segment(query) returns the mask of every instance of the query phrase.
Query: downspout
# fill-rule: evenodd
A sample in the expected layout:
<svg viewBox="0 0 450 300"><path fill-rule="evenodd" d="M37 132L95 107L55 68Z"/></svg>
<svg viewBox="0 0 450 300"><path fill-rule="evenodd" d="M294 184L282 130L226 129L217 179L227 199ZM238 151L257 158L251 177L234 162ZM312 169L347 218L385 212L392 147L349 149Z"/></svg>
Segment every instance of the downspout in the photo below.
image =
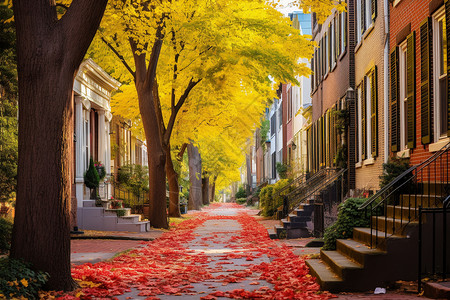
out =
<svg viewBox="0 0 450 300"><path fill-rule="evenodd" d="M384 0L384 20L385 36L384 59L384 160L385 164L388 160L389 154L389 38L390 40L389 33L389 0Z"/></svg>

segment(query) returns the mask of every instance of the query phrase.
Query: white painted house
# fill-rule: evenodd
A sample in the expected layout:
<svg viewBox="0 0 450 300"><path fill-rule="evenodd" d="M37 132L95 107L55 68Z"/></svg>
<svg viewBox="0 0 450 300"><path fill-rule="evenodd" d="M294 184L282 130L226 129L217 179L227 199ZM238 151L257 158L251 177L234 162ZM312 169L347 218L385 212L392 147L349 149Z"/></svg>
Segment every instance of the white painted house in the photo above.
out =
<svg viewBox="0 0 450 300"><path fill-rule="evenodd" d="M128 209L125 216L119 218L115 211L108 210L106 204L102 207L96 207L95 200L90 200L90 190L84 185L84 174L88 168L91 157L104 165L108 179L111 172L111 142L110 137L112 116L110 103L111 93L119 88L120 84L102 69L91 59L86 59L80 66L74 82L74 161L73 166L74 172L74 186L72 190L76 198L77 216L77 226L81 229L120 231L145 231L149 226L149 222L140 222L140 215L130 215ZM102 199L107 200L111 194L110 185L100 183L99 194Z"/></svg>

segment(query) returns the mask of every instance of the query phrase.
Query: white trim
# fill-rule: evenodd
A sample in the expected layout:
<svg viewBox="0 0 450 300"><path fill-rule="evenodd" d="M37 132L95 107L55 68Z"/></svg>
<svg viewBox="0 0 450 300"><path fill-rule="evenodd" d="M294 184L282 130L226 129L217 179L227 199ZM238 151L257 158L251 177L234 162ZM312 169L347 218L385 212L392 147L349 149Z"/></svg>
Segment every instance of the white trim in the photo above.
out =
<svg viewBox="0 0 450 300"><path fill-rule="evenodd" d="M440 140L436 142L429 145L429 152L434 152L438 151L449 142L450 142L450 137L448 137L446 138L440 139Z"/></svg>
<svg viewBox="0 0 450 300"><path fill-rule="evenodd" d="M375 159L371 157L369 158L364 160L363 163L364 166L370 165L374 164L375 160Z"/></svg>
<svg viewBox="0 0 450 300"><path fill-rule="evenodd" d="M397 157L400 158L409 158L410 156L410 149L404 149L406 150L398 151L396 154Z"/></svg>
<svg viewBox="0 0 450 300"><path fill-rule="evenodd" d="M407 127L405 123L407 122L407 115L406 117L407 106L406 102L407 98L407 91L406 93L407 86L406 82L407 78L406 66L407 60L407 42L406 40L399 45L399 78L400 86L399 84L400 90L399 96L400 112L400 127L399 125L400 133L400 147L399 149L403 150L407 148Z"/></svg>

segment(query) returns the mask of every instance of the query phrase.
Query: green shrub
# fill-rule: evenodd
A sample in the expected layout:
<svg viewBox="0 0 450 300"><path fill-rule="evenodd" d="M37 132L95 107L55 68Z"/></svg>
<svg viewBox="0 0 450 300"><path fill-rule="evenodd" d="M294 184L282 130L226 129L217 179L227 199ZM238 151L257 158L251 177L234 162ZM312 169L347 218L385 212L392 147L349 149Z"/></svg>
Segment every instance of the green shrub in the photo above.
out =
<svg viewBox="0 0 450 300"><path fill-rule="evenodd" d="M87 170L84 175L84 182L86 186L90 189L96 189L99 185L100 178L98 173L95 167L94 161L93 161L92 157L91 157L89 166Z"/></svg>
<svg viewBox="0 0 450 300"><path fill-rule="evenodd" d="M239 188L235 195L236 199L243 198L245 198L247 196L245 191L242 185L240 186L239 187Z"/></svg>
<svg viewBox="0 0 450 300"><path fill-rule="evenodd" d="M122 217L125 216L126 212L126 210L124 209L118 209L116 210L116 214L118 217Z"/></svg>
<svg viewBox="0 0 450 300"><path fill-rule="evenodd" d="M236 203L239 204L246 204L247 200L246 198L238 198L237 200L236 198Z"/></svg>
<svg viewBox="0 0 450 300"><path fill-rule="evenodd" d="M277 164L276 162L276 170L278 174L281 179L286 179L288 174L289 166L286 164L278 162Z"/></svg>
<svg viewBox="0 0 450 300"><path fill-rule="evenodd" d="M336 222L325 230L324 237L324 243L323 250L336 250L336 239L347 239L353 237L353 227L365 227L369 226L369 218L365 216L364 212L363 210L359 211L358 208L361 205L368 199L364 198L349 198L339 205L338 210L338 218Z"/></svg>
<svg viewBox="0 0 450 300"><path fill-rule="evenodd" d="M10 248L11 239L12 229L13 224L11 222L4 218L0 218L0 254L7 252Z"/></svg>
<svg viewBox="0 0 450 300"><path fill-rule="evenodd" d="M409 164L409 160L405 158L398 158L395 156L391 158L389 158L388 162L383 164L383 173L380 177L380 187L383 187L388 184L393 180L404 172L410 167Z"/></svg>
<svg viewBox="0 0 450 300"><path fill-rule="evenodd" d="M265 216L272 216L276 212L277 208L283 204L283 195L279 195L274 198L273 195L277 193L281 189L291 182L287 179L281 179L276 183L265 187L261 189L260 196L260 206L263 210L262 214Z"/></svg>
<svg viewBox="0 0 450 300"><path fill-rule="evenodd" d="M20 260L4 258L0 260L0 299L4 298L11 299L21 298L30 299L38 299L38 292L47 281L49 277L47 273L32 270L31 265Z"/></svg>

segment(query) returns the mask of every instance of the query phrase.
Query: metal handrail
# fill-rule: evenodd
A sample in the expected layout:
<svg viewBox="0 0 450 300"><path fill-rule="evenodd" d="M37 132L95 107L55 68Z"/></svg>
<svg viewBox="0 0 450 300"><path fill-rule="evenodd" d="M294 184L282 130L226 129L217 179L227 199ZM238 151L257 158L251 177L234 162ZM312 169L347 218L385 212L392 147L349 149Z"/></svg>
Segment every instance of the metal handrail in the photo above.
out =
<svg viewBox="0 0 450 300"><path fill-rule="evenodd" d="M307 177L307 173L305 173L299 176L279 190L274 194L271 196L274 198L279 195L285 191L290 189L290 188L296 184L304 182L305 178Z"/></svg>
<svg viewBox="0 0 450 300"><path fill-rule="evenodd" d="M382 211L384 211L384 244L394 235L404 230L406 226L418 217L417 212L417 199L418 195L425 195L418 193L414 188L409 189L414 192L408 196L408 205L405 209L402 195L400 195L403 189L409 185L412 187L418 187L423 188L425 183L428 182L423 180L424 177L429 180L434 176L436 183L443 183L442 180L446 176L448 182L449 176L448 161L450 146L450 141L433 155L421 163L411 167L396 178L374 195L367 200L364 204L359 207L359 210L365 210L367 216L367 210L370 210L370 234L372 235L375 227L375 247L378 247L378 231L379 217L383 216ZM388 234L388 230L387 226L388 222L388 205L392 205L392 216L393 222L392 233ZM429 187L428 192L428 203L430 203L430 196L436 197L440 195L430 194L431 185L428 180ZM400 207L400 216L396 219L396 206ZM443 154L447 154L447 162L445 163L438 159L445 158ZM396 227L395 222L396 220L400 221L400 227ZM413 207L411 207L412 197L414 197L415 202ZM408 217L402 216L406 209ZM370 246L373 247L373 239L371 237ZM442 168L442 174L436 170ZM434 193L438 192L435 185ZM375 215L375 224L372 222ZM391 204L387 203L391 200ZM396 201L400 201L399 205ZM413 215L411 214L413 208Z"/></svg>
<svg viewBox="0 0 450 300"><path fill-rule="evenodd" d="M402 173L372 196L357 209L361 210L364 209L371 204L389 189L392 187L407 176L407 175L411 173L416 169L418 169L417 171L421 170L428 165L438 158L441 154L449 148L450 144L450 142L449 141L446 145L441 148L441 149L424 161L418 164L411 167L407 170Z"/></svg>
<svg viewBox="0 0 450 300"><path fill-rule="evenodd" d="M436 225L435 218L437 213L442 213L442 221L443 225L442 230L442 266L441 279L445 282L447 275L447 220L447 214L450 207L450 194L443 202L443 208L425 208L419 207L419 226L418 249L418 293L420 293L422 289L422 256L423 232L422 227L423 221L422 214L427 213L433 214L432 231L433 248L432 251L432 275L437 275L436 270L436 248Z"/></svg>
<svg viewBox="0 0 450 300"><path fill-rule="evenodd" d="M296 204L293 204L291 210L295 209L302 203L317 192L322 190L328 186L333 183L347 171L347 169L342 169L336 173L329 178L324 180L319 185L315 187L310 191L301 197L299 197Z"/></svg>

